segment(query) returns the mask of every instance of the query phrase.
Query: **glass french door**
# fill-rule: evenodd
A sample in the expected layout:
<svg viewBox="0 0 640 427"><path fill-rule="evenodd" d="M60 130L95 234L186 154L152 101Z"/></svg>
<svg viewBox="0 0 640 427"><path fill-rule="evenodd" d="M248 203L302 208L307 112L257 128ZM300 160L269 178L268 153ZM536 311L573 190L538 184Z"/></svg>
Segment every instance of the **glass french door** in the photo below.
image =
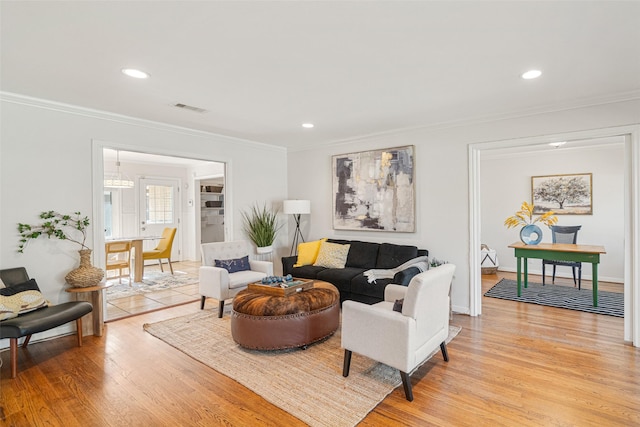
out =
<svg viewBox="0 0 640 427"><path fill-rule="evenodd" d="M178 213L180 212L179 205L179 180L175 179L161 179L141 178L139 189L139 211L140 215L139 226L139 235L144 236L161 236L165 227L178 229L173 243L171 261L178 261L181 259L180 254L180 230ZM144 250L153 249L157 244L158 240L144 240Z"/></svg>

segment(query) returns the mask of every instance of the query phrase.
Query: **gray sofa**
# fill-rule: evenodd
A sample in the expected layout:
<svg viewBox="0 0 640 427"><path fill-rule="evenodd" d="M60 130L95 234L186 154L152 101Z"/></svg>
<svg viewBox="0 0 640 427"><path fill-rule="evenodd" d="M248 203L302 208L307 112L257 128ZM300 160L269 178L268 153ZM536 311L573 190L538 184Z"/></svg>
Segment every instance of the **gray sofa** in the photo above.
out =
<svg viewBox="0 0 640 427"><path fill-rule="evenodd" d="M298 256L282 257L284 275L290 274L294 277L321 280L331 283L339 289L341 302L345 300L353 300L371 304L382 301L384 297L384 288L390 283L408 285L412 277L421 272L417 267L411 267L399 272L391 279L379 279L374 283L369 283L364 272L370 269L390 269L395 268L419 256L428 256L428 251L424 249L419 249L415 246L399 245L384 243L377 243L349 240L327 239L328 242L343 244L350 244L350 247L345 267L341 269L326 268L317 266L309 265L294 267Z"/></svg>

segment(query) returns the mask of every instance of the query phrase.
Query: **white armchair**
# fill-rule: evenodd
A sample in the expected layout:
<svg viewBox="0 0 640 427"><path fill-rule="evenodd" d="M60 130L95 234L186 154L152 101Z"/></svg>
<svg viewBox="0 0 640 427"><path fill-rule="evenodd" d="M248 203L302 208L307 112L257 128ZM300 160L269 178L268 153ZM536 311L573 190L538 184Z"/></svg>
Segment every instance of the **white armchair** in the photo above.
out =
<svg viewBox="0 0 640 427"><path fill-rule="evenodd" d="M249 245L247 241L236 241L232 242L224 242L206 243L201 245L202 265L199 271L199 292L201 296L201 309L203 309L207 296L219 300L218 318L222 318L225 300L232 298L239 292L247 287L249 283L259 281L264 277L273 275L273 263L268 261L249 260L251 270L230 273L224 268L215 267L215 260L228 260L241 258L250 254Z"/></svg>
<svg viewBox="0 0 640 427"><path fill-rule="evenodd" d="M348 377L352 352L360 354L400 370L406 398L412 402L413 396L409 375L418 367L440 346L444 360L449 361L445 341L448 335L449 323L449 292L455 269L453 264L445 264L416 275L411 281L408 287L390 284L385 289L385 301L372 305L368 305L348 300L342 304L342 346L345 350L343 369L343 376ZM404 299L402 312L392 311L396 299Z"/></svg>

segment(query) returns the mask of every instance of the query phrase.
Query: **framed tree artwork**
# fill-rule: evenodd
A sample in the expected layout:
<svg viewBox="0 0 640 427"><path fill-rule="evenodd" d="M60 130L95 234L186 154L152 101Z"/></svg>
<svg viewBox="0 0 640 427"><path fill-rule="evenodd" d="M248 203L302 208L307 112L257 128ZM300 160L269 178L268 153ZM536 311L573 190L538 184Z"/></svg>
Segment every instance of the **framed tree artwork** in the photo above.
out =
<svg viewBox="0 0 640 427"><path fill-rule="evenodd" d="M546 176L534 176L531 178L532 196L532 202L534 206L534 214L541 214L551 210L560 215L592 215L592 173L584 173L582 174L550 175Z"/></svg>
<svg viewBox="0 0 640 427"><path fill-rule="evenodd" d="M333 201L333 228L337 230L353 230L415 232L415 179L414 146L399 147L337 155L332 157L333 179L332 195Z"/></svg>

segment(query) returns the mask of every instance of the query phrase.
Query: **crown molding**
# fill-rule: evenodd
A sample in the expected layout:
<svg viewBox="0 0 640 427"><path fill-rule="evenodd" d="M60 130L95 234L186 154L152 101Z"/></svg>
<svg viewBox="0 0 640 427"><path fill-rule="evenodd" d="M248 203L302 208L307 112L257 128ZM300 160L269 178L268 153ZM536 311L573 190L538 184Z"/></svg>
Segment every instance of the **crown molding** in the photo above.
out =
<svg viewBox="0 0 640 427"><path fill-rule="evenodd" d="M286 148L280 146L234 137L163 123L90 108L43 99L15 93L0 91L0 101L71 114L81 116L120 123L128 125L202 138L212 139L217 142L226 143L241 144L253 148L286 153Z"/></svg>
<svg viewBox="0 0 640 427"><path fill-rule="evenodd" d="M462 119L394 129L367 134L360 135L348 138L330 141L323 145L326 147L338 147L344 145L365 141L369 139L401 134L428 130L432 131L470 126L547 114L617 103L640 100L640 90L623 92L596 97L586 98L567 103L557 104L550 104L512 112L508 113L471 117ZM313 150L317 148L317 145L306 145L293 148L289 148L289 152L296 152Z"/></svg>

